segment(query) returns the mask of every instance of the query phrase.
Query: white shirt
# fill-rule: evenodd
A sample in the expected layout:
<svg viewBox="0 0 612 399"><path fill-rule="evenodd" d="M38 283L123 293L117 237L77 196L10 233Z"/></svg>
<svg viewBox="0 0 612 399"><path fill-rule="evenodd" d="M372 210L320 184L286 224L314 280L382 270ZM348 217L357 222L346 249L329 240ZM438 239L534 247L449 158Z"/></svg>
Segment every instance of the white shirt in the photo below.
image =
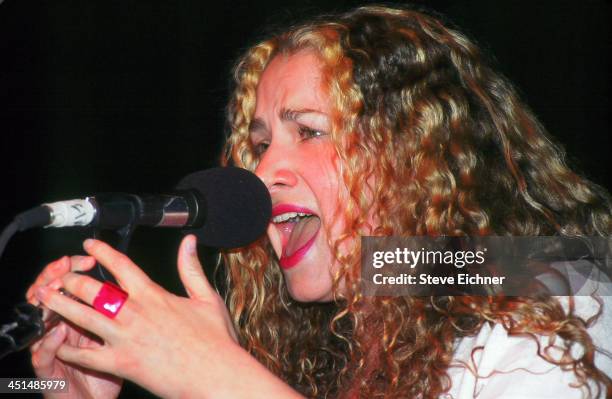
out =
<svg viewBox="0 0 612 399"><path fill-rule="evenodd" d="M503 325L497 324L492 326L485 324L476 336L462 338L458 343L452 363L448 371L452 381L452 389L440 398L467 399L475 398L482 399L579 399L587 396L585 388L576 388L569 385L578 381L572 370L565 371L539 356L536 341L531 337L509 336ZM603 301L603 312L595 324L588 329L596 347L600 349L595 356L595 365L606 374L612 377L612 295L612 283L599 283L598 293ZM576 314L585 320L598 312L599 306L591 296L574 296L575 310ZM549 343L549 337L538 336L542 349ZM568 297L557 297L567 310ZM590 286L584 288L576 293L593 292ZM605 387L603 391L599 397L605 398ZM473 349L481 348L472 354Z"/></svg>

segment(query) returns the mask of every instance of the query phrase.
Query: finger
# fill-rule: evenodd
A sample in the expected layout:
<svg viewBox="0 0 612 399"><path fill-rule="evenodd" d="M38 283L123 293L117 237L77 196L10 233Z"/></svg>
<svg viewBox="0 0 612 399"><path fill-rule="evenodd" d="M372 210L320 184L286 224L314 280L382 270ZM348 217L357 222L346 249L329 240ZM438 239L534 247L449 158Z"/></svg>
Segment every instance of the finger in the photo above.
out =
<svg viewBox="0 0 612 399"><path fill-rule="evenodd" d="M211 297L211 295L216 295L216 292L210 284L203 271L202 266L198 258L196 244L196 237L193 235L187 235L182 241L179 249L177 262L180 278L189 296L195 299L206 299Z"/></svg>
<svg viewBox="0 0 612 399"><path fill-rule="evenodd" d="M58 290L63 287L63 283L62 279L58 278L57 278L46 284L46 286L55 290ZM33 303L40 307L41 306L40 302L36 296L35 295L35 291L34 289L29 297L28 295L28 302ZM49 309L42 307L44 313L43 320L47 320L48 312L49 314Z"/></svg>
<svg viewBox="0 0 612 399"><path fill-rule="evenodd" d="M43 271L26 293L26 300L31 303L38 305L37 301L34 294L34 290L41 285L48 285L50 281L56 280L69 271L85 271L91 269L95 264L95 258L88 256L73 256L69 258L65 256L47 265Z"/></svg>
<svg viewBox="0 0 612 399"><path fill-rule="evenodd" d="M128 292L141 288L150 281L147 275L124 254L116 250L107 244L101 241L92 239L87 239L83 244L85 251L92 256L112 273L122 287L126 288Z"/></svg>
<svg viewBox="0 0 612 399"><path fill-rule="evenodd" d="M67 273L62 279L64 288L71 294L80 299L87 304L92 305L95 298L102 287L102 283L88 276L74 273Z"/></svg>
<svg viewBox="0 0 612 399"><path fill-rule="evenodd" d="M95 266L96 262L95 258L91 256L80 256L79 255L70 257L71 266L70 270L74 272L75 271L85 271L89 270Z"/></svg>
<svg viewBox="0 0 612 399"><path fill-rule="evenodd" d="M32 358L32 365L36 373L40 377L52 377L54 370L54 360L59 347L60 347L66 338L67 334L66 324L61 323L56 326L46 334L40 342L36 349L33 349Z"/></svg>
<svg viewBox="0 0 612 399"><path fill-rule="evenodd" d="M38 303L34 295L34 291L37 287L42 285L46 285L50 282L60 277L66 273L70 270L70 262L69 257L65 256L57 260L48 264L39 275L34 282L30 287L26 293L26 299L31 303L38 306Z"/></svg>
<svg viewBox="0 0 612 399"><path fill-rule="evenodd" d="M46 284L60 276L69 271L70 267L70 260L68 256L63 256L63 257L49 264L45 267L43 271L38 277L35 282L35 284Z"/></svg>
<svg viewBox="0 0 612 399"><path fill-rule="evenodd" d="M66 324L67 334L66 341L65 339L64 343L69 345L74 346L85 348L95 348L104 345L104 341L99 337L88 331L78 326L71 322L65 319L61 322Z"/></svg>
<svg viewBox="0 0 612 399"><path fill-rule="evenodd" d="M95 299L99 294L103 286L103 283L91 277L74 273L68 273L63 278L63 286L68 292L89 305L93 305ZM120 313L123 315L131 310L130 306L125 306L125 302ZM121 320L117 314L116 320Z"/></svg>
<svg viewBox="0 0 612 399"><path fill-rule="evenodd" d="M68 362L81 366L87 369L105 372L110 372L115 371L112 363L112 359L110 351L107 347L91 348L79 348L66 344L62 344L57 351L57 357L62 360Z"/></svg>
<svg viewBox="0 0 612 399"><path fill-rule="evenodd" d="M113 322L105 316L93 309L61 294L57 291L47 287L42 286L37 289L35 293L38 299L48 308L64 317L75 324L97 335L105 340L113 339L117 334L117 328Z"/></svg>
<svg viewBox="0 0 612 399"><path fill-rule="evenodd" d="M67 325L62 321L60 321L49 331L41 338L39 339L33 344L29 347L29 349L32 355L38 350L44 341L45 337L53 331L57 327L61 325L66 325L67 330L68 330ZM67 338L69 338L69 330L66 334Z"/></svg>

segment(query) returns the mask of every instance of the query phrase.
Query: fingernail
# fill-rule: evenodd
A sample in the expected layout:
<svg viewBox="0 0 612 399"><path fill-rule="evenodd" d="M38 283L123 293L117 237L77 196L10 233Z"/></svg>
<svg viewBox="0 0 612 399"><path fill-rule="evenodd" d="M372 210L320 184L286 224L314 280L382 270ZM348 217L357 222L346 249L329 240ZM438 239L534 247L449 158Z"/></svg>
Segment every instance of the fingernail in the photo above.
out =
<svg viewBox="0 0 612 399"><path fill-rule="evenodd" d="M35 295L38 300L42 301L42 300L46 295L48 292L48 288L44 286L39 286L35 291Z"/></svg>
<svg viewBox="0 0 612 399"><path fill-rule="evenodd" d="M196 240L194 236L190 236L192 237L188 237L185 246L186 252L190 255L195 255L196 253Z"/></svg>
<svg viewBox="0 0 612 399"><path fill-rule="evenodd" d="M56 335L59 331L59 326L57 325L55 326L46 334L50 337Z"/></svg>
<svg viewBox="0 0 612 399"><path fill-rule="evenodd" d="M83 246L86 250L87 249L91 247L93 245L94 241L93 239L86 239L85 241L84 239Z"/></svg>
<svg viewBox="0 0 612 399"><path fill-rule="evenodd" d="M63 322L62 322L56 326L57 328L57 334L62 334L66 332L67 332L67 325Z"/></svg>
<svg viewBox="0 0 612 399"><path fill-rule="evenodd" d="M63 286L63 282L61 279L57 278L52 281L52 282L48 284L48 287L50 287L57 290Z"/></svg>

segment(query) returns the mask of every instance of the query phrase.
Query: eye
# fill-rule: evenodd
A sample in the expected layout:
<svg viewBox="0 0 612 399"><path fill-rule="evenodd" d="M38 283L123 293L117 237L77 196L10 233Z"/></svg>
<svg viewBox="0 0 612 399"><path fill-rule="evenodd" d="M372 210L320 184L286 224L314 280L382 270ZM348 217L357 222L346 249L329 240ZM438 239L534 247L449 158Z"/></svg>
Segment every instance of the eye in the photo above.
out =
<svg viewBox="0 0 612 399"><path fill-rule="evenodd" d="M298 132L302 140L307 140L312 138L319 137L327 135L327 133L321 130L314 129L301 125L300 125L298 129Z"/></svg>
<svg viewBox="0 0 612 399"><path fill-rule="evenodd" d="M255 155L260 156L267 150L270 144L266 141L262 141L262 142L252 144L252 148Z"/></svg>

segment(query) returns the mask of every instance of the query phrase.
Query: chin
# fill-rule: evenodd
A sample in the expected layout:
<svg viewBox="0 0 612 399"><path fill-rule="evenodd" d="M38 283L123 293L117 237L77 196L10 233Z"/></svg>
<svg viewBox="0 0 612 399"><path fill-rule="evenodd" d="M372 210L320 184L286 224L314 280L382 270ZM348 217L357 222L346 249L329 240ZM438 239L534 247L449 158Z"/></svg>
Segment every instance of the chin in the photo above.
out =
<svg viewBox="0 0 612 399"><path fill-rule="evenodd" d="M307 279L296 278L299 276L293 276L285 274L285 279L290 296L296 301L305 303L312 302L331 302L333 298L332 294L331 279L328 282L310 279L306 278Z"/></svg>

